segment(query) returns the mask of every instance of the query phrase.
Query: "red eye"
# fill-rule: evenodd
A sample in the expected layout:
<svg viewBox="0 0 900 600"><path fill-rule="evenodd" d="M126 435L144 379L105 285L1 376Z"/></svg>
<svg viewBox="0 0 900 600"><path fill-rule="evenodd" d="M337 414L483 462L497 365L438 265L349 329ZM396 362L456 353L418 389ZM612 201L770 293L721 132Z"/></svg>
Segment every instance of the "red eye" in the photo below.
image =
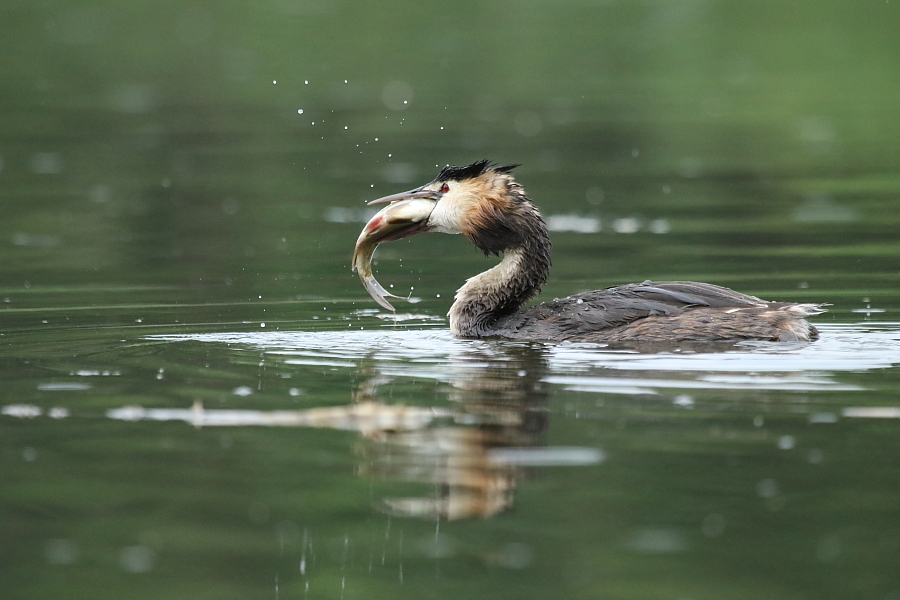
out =
<svg viewBox="0 0 900 600"><path fill-rule="evenodd" d="M440 189L440 191L442 194L446 194L449 190L449 186L447 182L443 183Z"/></svg>

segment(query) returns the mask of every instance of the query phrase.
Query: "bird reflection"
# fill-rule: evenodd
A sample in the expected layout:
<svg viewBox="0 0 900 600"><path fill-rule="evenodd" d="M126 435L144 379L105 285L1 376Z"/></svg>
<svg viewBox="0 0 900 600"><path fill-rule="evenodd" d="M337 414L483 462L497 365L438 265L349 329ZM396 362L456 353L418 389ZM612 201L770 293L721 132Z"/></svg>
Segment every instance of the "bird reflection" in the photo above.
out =
<svg viewBox="0 0 900 600"><path fill-rule="evenodd" d="M277 411L206 409L198 399L190 409L152 408L125 406L107 411L107 417L120 420L183 421L198 427L244 426L319 427L359 432L360 440L355 446L361 476L430 485L432 492L423 496L382 499L375 504L378 509L397 516L456 519L494 516L509 508L524 465L535 464L571 464L572 457L558 454L572 449L540 449L541 437L548 427L548 387L544 380L548 367L542 346L529 343L479 342L464 346L441 365L442 379L448 383L447 401L431 407L415 398L397 401L395 390L391 402L382 401L381 388L395 379L387 370L396 370L396 363L374 360L363 366L365 376L348 405ZM598 462L594 455L576 458L576 462Z"/></svg>
<svg viewBox="0 0 900 600"><path fill-rule="evenodd" d="M360 459L359 474L389 480L399 480L431 485L432 493L422 496L384 499L376 503L376 508L394 515L409 517L457 519L494 516L510 508L522 465L498 450L512 448L534 448L549 423L547 407L549 393L542 379L548 367L540 347L530 345L501 347L487 344L463 355L452 357L449 399L456 405L452 419L444 424L415 430L385 430L369 433L356 449ZM377 402L378 386L389 381L382 376L376 375L361 383L356 399L358 403Z"/></svg>

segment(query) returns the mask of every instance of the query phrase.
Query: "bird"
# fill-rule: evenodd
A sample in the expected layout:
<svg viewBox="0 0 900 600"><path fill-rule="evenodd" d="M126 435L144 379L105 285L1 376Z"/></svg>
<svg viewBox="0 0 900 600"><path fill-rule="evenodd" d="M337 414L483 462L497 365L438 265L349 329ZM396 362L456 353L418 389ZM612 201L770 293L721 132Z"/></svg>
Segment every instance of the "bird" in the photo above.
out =
<svg viewBox="0 0 900 600"><path fill-rule="evenodd" d="M389 203L366 223L354 248L353 265L371 296L383 307L394 310L385 297L392 296L372 276L371 259L377 245L425 232L461 234L485 254L502 257L497 265L467 280L457 292L448 314L451 332L459 338L490 338L544 342L625 343L775 341L814 341L820 332L805 319L825 311L824 304L767 301L717 285L685 281L645 281L578 293L522 309L549 279L551 241L541 213L511 172L518 164L499 165L485 159L465 166L446 165L431 182L411 190L375 199L368 204Z"/></svg>

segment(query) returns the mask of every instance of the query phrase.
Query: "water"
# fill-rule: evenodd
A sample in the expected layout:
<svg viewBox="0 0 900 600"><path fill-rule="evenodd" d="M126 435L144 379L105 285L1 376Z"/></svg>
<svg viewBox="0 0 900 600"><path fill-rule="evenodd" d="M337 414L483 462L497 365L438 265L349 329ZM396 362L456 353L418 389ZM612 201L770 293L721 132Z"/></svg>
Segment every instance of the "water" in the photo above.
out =
<svg viewBox="0 0 900 600"><path fill-rule="evenodd" d="M148 585L228 597L278 588L283 597L365 597L375 588L400 596L476 590L507 597L655 594L674 588L680 597L740 593L749 586L759 595L788 597L811 590L829 597L850 597L858 587L892 590L900 535L897 525L897 365L900 361L900 323L825 324L816 344L747 343L714 351L678 348L650 353L571 344L559 346L454 340L441 325L418 319L398 325L367 314L353 318L354 328L186 333L178 326L167 331L57 332L41 345L29 333L6 335L5 378L11 392L3 408L6 536L18 549L6 562L21 578L9 588L33 596L83 577L107 582L111 595L139 595Z"/></svg>
<svg viewBox="0 0 900 600"><path fill-rule="evenodd" d="M0 597L7 598L670 598L900 598L900 355L898 114L896 2L868 6L834 1L794 3L792 10L746 3L570 3L461 6L397 3L352 7L333 2L110 7L96 3L7 3L0 11L3 88L0 112ZM454 340L444 317L456 286L492 264L458 236L424 235L380 247L375 274L394 294L416 296L393 316L377 309L348 267L353 244L369 214L363 201L426 183L444 163L483 159L524 163L516 172L552 226L554 265L542 299L648 278L710 281L769 299L830 303L829 312L813 319L823 337L813 344L752 343L632 349Z"/></svg>

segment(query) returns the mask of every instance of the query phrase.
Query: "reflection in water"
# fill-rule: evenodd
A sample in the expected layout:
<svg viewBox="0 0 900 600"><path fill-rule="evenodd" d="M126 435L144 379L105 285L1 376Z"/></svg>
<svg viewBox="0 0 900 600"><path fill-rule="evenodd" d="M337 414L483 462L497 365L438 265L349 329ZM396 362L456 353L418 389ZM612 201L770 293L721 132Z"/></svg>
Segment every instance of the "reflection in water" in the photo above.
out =
<svg viewBox="0 0 900 600"><path fill-rule="evenodd" d="M432 493L421 496L383 499L376 504L378 509L397 516L456 519L493 516L509 508L523 468L530 466L564 466L600 463L604 454L595 448L540 447L541 434L547 431L549 390L546 350L538 345L490 344L458 344L443 364L450 406L424 406L381 402L380 386L394 382L397 376L383 373L391 363L367 358L361 368L368 373L348 405L283 411L207 409L198 401L189 409L122 407L106 411L109 418L130 421L184 421L197 427L220 426L275 426L322 427L360 432L361 439L354 449L359 458L359 475L429 485ZM287 359L286 364L296 364L298 359Z"/></svg>
<svg viewBox="0 0 900 600"><path fill-rule="evenodd" d="M379 431L395 431L425 427L436 417L450 415L445 411L434 408L426 408L368 402L344 406L326 407L294 411L265 411L251 410L205 409L201 401L196 401L190 409L148 408L137 406L127 406L107 411L108 418L129 421L147 420L152 421L184 421L197 427L220 426L274 426L319 427L358 431L364 435L370 435Z"/></svg>
<svg viewBox="0 0 900 600"><path fill-rule="evenodd" d="M451 373L449 397L456 405L453 423L427 429L400 431L385 431L357 447L362 460L361 473L383 478L431 484L433 491L430 496L384 499L382 508L394 515L456 519L476 516L489 517L499 513L511 506L520 468L516 461L507 459L498 449L533 448L548 425L547 402L550 394L543 379L548 365L539 347L514 346L497 353L482 347L451 357L448 366ZM375 395L375 384L363 384L361 394Z"/></svg>
<svg viewBox="0 0 900 600"><path fill-rule="evenodd" d="M366 597L379 588L387 595L421 597L423 589L478 584L522 598L556 596L570 574L584 594L564 590L563 597L665 597L664 585L645 587L650 580L678 587L669 597L703 597L711 589L742 589L748 580L773 599L796 578L831 573L849 589L862 579L896 571L896 474L893 438L900 418L895 383L900 354L900 324L823 325L821 342L800 345L746 344L717 352L678 348L652 353L574 344L545 346L455 340L444 331L396 327L349 331L239 332L157 336L98 355L84 352L28 380L32 395L15 386L0 413L3 435L6 506L12 506L12 541L48 566L39 575L64 581L104 563L113 580L136 577L151 584L199 580L198 589L247 564L245 577L276 582L283 597ZM576 469L544 469L533 482L533 466L595 465ZM589 446L600 443L610 458L595 447L546 447L550 440ZM514 503L521 509L479 521L440 521L497 515ZM231 426L240 429L193 431L173 418L198 427ZM350 432L296 430L302 425ZM226 578L228 589L246 589ZM390 516L372 515L371 504Z"/></svg>
<svg viewBox="0 0 900 600"><path fill-rule="evenodd" d="M452 519L493 516L509 508L525 467L597 464L605 458L597 448L543 447L542 435L548 429L550 389L628 398L638 394L693 409L697 401L683 391L724 390L859 391L864 387L835 378L839 372L887 368L900 362L900 331L891 323L822 327L822 339L814 344L743 344L717 352L675 348L655 353L573 344L552 346L455 340L444 331L402 329L311 333L267 332L152 336L153 340L238 344L239 352L259 350L294 371L317 373L351 368L363 377L348 404L293 410L261 410L207 409L198 401L190 408L150 408L127 406L108 410L107 417L120 420L183 421L198 427L227 426L320 427L359 432L361 438L354 446L360 476L427 486L427 492L407 497L390 497L376 501L376 508L392 515ZM843 418L897 418L896 406L848 406L841 412L812 412L808 422L834 423ZM68 410L57 407L46 411L29 403L4 405L2 415L24 419L41 417L68 418ZM437 399L423 399L420 392L402 385L411 380L434 382ZM53 389L91 389L87 383L56 382ZM95 372L78 370L72 375L82 377Z"/></svg>

